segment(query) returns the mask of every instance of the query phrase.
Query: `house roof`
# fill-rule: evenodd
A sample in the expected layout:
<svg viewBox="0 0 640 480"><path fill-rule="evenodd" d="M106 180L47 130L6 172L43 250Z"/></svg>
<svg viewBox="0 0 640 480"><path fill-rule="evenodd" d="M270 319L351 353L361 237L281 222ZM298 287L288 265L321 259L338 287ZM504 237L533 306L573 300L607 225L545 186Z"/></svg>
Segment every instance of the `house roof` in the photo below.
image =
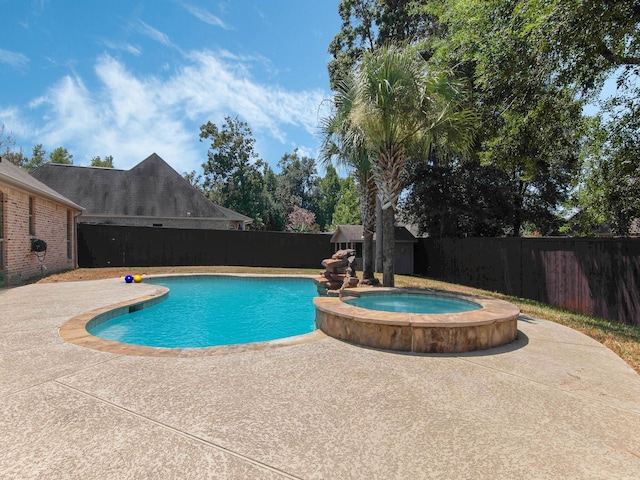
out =
<svg viewBox="0 0 640 480"><path fill-rule="evenodd" d="M55 190L30 175L24 170L7 160L0 157L0 180L13 186L63 205L77 211L82 211L84 208Z"/></svg>
<svg viewBox="0 0 640 480"><path fill-rule="evenodd" d="M363 242L363 225L337 225L336 231L333 235L331 239L331 243L337 243L338 241L354 243Z"/></svg>
<svg viewBox="0 0 640 480"><path fill-rule="evenodd" d="M331 239L331 243L345 242L358 243L363 242L363 225L339 225L336 230ZM395 226L395 235L396 243L401 242L409 242L414 243L418 241L405 226ZM374 241L375 239L375 233L374 235Z"/></svg>
<svg viewBox="0 0 640 480"><path fill-rule="evenodd" d="M215 205L230 219L228 220L241 221L246 223L250 223L254 220L253 219L247 216L243 215L239 213L222 206L218 205Z"/></svg>
<svg viewBox="0 0 640 480"><path fill-rule="evenodd" d="M86 207L86 215L119 216L141 216L163 218L178 218L183 217L221 219L250 223L253 219L214 204L171 167L160 157L154 153L130 170L55 164L50 163L43 165L31 172L32 176Z"/></svg>

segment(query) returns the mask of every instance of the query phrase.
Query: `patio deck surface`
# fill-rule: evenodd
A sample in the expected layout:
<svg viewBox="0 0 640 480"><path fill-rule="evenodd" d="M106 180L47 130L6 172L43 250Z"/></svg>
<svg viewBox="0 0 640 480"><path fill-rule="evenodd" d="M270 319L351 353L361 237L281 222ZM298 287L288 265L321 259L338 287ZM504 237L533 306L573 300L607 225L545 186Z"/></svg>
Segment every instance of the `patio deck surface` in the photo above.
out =
<svg viewBox="0 0 640 480"><path fill-rule="evenodd" d="M87 311L147 295L156 288L149 284L126 284L121 279L32 285L0 291L0 479L236 478L241 479L447 479L640 478L640 376L607 348L578 332L542 319L520 317L518 341L506 346L474 353L442 355L408 355L363 348L320 335L317 340L297 345L211 356L174 358L117 355L66 343L57 333L62 323Z"/></svg>

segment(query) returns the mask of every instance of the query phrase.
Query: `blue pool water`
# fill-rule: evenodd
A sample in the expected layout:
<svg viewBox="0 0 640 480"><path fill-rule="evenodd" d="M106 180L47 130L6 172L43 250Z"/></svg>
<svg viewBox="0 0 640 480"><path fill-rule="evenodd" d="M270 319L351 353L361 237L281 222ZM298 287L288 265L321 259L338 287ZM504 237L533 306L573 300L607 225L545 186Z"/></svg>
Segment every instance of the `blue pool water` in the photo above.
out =
<svg viewBox="0 0 640 480"><path fill-rule="evenodd" d="M130 344L172 348L190 348L239 344L266 341L308 333L315 330L315 309L312 298L318 294L313 280L298 278L263 278L220 276L200 276L151 279L146 282L168 287L170 291L167 299L155 305L114 318L89 329L89 333L102 338Z"/></svg>
<svg viewBox="0 0 640 480"><path fill-rule="evenodd" d="M482 307L478 304L460 299L455 299L430 295L393 294L395 295L369 295L347 300L346 303L357 307L388 312L406 313L427 314L458 313L480 309Z"/></svg>

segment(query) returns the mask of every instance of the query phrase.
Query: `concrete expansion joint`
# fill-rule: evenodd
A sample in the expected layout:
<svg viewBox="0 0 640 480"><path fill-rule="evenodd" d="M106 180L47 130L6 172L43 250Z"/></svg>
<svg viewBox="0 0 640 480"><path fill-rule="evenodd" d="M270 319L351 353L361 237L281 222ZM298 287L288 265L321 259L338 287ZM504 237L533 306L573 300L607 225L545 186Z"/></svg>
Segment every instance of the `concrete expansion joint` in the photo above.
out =
<svg viewBox="0 0 640 480"><path fill-rule="evenodd" d="M460 360L472 364L476 366L502 374L520 379L526 382L555 390L564 393L573 397L584 399L592 402L596 402L606 407L628 413L631 413L640 416L640 410L629 409L611 404L603 400L595 399L591 396L583 395L575 391L562 388L527 377L503 370L472 361L468 357L458 356L454 356Z"/></svg>
<svg viewBox="0 0 640 480"><path fill-rule="evenodd" d="M65 388L85 397L94 400L144 421L168 430L176 434L206 446L230 455L258 467L292 480L303 480L303 479L249 457L197 436L183 431L179 429L153 419L122 406L116 404L98 396L94 395L54 379L53 382L63 388Z"/></svg>
<svg viewBox="0 0 640 480"><path fill-rule="evenodd" d="M595 341L588 343L571 342L551 339L539 339L540 342L545 343L554 344L567 345L583 347L588 348L603 349L608 350L608 347L602 344Z"/></svg>

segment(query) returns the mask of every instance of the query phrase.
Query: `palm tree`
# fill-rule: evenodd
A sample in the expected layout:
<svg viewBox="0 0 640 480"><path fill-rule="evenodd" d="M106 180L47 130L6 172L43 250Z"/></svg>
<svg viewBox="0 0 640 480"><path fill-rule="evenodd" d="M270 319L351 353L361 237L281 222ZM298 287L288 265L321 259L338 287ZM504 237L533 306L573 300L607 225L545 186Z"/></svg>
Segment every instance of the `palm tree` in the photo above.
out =
<svg viewBox="0 0 640 480"><path fill-rule="evenodd" d="M419 152L426 157L436 138L449 149L460 152L470 145L476 118L475 113L462 107L465 96L460 84L451 80L451 76L443 72L429 72L425 61L411 50L390 45L382 47L366 54L357 69L353 85L352 101L349 111L349 125L351 131L361 132L365 141L365 149L371 153L371 169L383 211L383 286L394 286L395 226L395 212L398 200L404 186L406 161L410 152Z"/></svg>
<svg viewBox="0 0 640 480"><path fill-rule="evenodd" d="M350 115L353 104L355 90L352 77L346 77L338 84L333 102L333 110L330 115L321 119L321 132L323 140L319 157L326 163L335 160L337 164L345 167L351 171L357 186L361 209L363 229L363 282L370 283L374 278L374 257L373 238L376 222L376 185L371 171L370 154L366 148L364 136L350 121Z"/></svg>

